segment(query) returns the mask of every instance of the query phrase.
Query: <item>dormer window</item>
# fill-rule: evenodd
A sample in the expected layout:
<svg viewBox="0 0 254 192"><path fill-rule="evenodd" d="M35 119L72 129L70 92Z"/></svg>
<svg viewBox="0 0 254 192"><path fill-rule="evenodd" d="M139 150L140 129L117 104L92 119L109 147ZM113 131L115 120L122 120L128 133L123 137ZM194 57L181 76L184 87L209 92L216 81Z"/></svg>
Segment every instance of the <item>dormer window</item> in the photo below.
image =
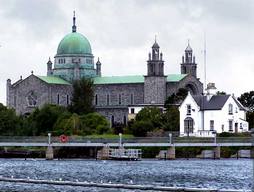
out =
<svg viewBox="0 0 254 192"><path fill-rule="evenodd" d="M230 104L228 106L228 114L231 115L233 114L233 106L234 105Z"/></svg>
<svg viewBox="0 0 254 192"><path fill-rule="evenodd" d="M187 115L191 115L191 105L188 104L187 107Z"/></svg>

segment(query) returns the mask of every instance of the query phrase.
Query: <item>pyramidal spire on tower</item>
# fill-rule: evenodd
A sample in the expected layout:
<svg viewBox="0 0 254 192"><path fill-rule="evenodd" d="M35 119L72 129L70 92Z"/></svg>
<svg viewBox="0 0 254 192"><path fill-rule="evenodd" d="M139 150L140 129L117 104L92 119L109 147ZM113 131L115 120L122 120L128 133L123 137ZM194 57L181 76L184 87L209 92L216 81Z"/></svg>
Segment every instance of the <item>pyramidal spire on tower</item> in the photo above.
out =
<svg viewBox="0 0 254 192"><path fill-rule="evenodd" d="M75 33L76 31L77 26L76 28L76 22L75 11L73 11L73 21L72 32Z"/></svg>

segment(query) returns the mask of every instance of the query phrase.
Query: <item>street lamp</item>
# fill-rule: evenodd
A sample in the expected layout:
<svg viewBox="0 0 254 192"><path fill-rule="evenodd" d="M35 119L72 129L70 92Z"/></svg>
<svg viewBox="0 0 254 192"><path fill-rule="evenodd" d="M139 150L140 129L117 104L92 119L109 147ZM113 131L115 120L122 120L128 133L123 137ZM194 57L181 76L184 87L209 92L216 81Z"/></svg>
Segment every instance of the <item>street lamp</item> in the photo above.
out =
<svg viewBox="0 0 254 192"><path fill-rule="evenodd" d="M215 131L211 132L214 134L214 143L217 143L217 132Z"/></svg>
<svg viewBox="0 0 254 192"><path fill-rule="evenodd" d="M51 133L48 133L48 143L50 146L51 142Z"/></svg>
<svg viewBox="0 0 254 192"><path fill-rule="evenodd" d="M169 133L169 143L172 144L172 133Z"/></svg>
<svg viewBox="0 0 254 192"><path fill-rule="evenodd" d="M119 148L121 148L122 144L122 133L119 133Z"/></svg>

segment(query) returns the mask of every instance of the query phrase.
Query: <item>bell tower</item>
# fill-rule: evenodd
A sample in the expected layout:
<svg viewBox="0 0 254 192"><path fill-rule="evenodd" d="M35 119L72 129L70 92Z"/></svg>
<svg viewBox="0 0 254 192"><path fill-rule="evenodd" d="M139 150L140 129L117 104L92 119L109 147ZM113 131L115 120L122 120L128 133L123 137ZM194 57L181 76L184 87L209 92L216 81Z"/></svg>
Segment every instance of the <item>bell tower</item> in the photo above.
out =
<svg viewBox="0 0 254 192"><path fill-rule="evenodd" d="M147 70L147 75L145 76L144 89L144 103L147 104L159 104L163 105L166 97L166 76L164 76L164 66L163 55L160 51L160 48L155 38L155 41L152 47L152 52L148 53Z"/></svg>
<svg viewBox="0 0 254 192"><path fill-rule="evenodd" d="M193 56L193 51L191 47L190 46L189 42L188 40L188 45L186 49L185 50L185 56L182 56L181 70L181 74L190 74L195 77L197 77L197 64L195 62L195 56Z"/></svg>
<svg viewBox="0 0 254 192"><path fill-rule="evenodd" d="M152 55L150 52L149 55L147 63L147 76L164 76L164 66L163 55L160 51L160 48L155 38L155 42L152 47Z"/></svg>

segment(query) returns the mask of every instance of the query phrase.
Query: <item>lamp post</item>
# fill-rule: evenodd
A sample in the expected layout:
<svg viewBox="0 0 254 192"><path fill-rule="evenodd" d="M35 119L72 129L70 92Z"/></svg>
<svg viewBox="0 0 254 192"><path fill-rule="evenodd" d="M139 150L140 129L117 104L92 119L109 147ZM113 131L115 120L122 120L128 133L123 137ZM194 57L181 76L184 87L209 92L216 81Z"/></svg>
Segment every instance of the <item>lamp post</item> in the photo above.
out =
<svg viewBox="0 0 254 192"><path fill-rule="evenodd" d="M119 148L123 147L122 146L122 133L119 133Z"/></svg>
<svg viewBox="0 0 254 192"><path fill-rule="evenodd" d="M217 143L217 132L215 131L213 131L214 137L214 143Z"/></svg>
<svg viewBox="0 0 254 192"><path fill-rule="evenodd" d="M172 133L169 133L169 143L172 144Z"/></svg>
<svg viewBox="0 0 254 192"><path fill-rule="evenodd" d="M50 146L51 142L51 133L48 133L48 143Z"/></svg>

